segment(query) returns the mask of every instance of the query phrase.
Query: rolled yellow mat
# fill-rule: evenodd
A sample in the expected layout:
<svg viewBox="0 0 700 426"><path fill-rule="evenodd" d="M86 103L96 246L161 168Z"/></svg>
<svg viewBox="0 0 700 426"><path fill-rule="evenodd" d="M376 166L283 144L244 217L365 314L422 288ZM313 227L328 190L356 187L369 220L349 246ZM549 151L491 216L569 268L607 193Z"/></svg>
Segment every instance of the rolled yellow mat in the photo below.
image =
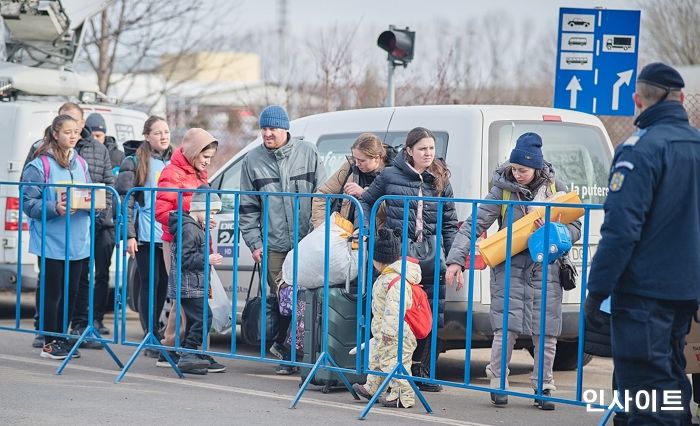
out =
<svg viewBox="0 0 700 426"><path fill-rule="evenodd" d="M528 238L537 228L535 221L540 218L544 218L545 207L537 206L529 213L513 223L512 228L512 235L511 256L524 251L527 247ZM484 239L478 242L477 245L479 251L486 264L490 267L494 267L505 261L506 257L507 228L503 228L495 234ZM550 211L550 221L556 221L561 213L560 223L569 224L584 215L584 208L572 207L552 207ZM560 203L581 204L581 200L576 192L565 193L546 201L556 203Z"/></svg>

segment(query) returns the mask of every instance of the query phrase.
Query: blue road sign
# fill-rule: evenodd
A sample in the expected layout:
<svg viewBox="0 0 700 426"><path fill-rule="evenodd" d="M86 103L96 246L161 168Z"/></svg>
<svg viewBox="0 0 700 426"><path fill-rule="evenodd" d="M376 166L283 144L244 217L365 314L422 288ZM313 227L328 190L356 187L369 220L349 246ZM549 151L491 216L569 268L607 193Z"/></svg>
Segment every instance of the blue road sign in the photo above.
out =
<svg viewBox="0 0 700 426"><path fill-rule="evenodd" d="M554 99L554 107L574 110L601 115L634 115L634 104L632 98L636 82L640 20L640 11L595 9L560 8Z"/></svg>

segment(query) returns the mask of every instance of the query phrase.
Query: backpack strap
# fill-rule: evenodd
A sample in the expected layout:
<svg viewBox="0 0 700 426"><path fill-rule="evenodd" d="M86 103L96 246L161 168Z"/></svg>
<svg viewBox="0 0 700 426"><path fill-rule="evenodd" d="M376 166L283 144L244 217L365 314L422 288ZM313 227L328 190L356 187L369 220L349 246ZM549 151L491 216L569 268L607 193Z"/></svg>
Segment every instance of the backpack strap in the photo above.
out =
<svg viewBox="0 0 700 426"><path fill-rule="evenodd" d="M44 174L45 176L45 183L49 183L50 164L47 156L45 155L41 155L40 157L42 162Z"/></svg>
<svg viewBox="0 0 700 426"><path fill-rule="evenodd" d="M387 287L387 291L388 290L395 284L400 281L401 277L401 276L397 274L397 276L393 279L392 280ZM411 281L406 280L407 283L413 286L413 285L417 285L416 284L409 282Z"/></svg>
<svg viewBox="0 0 700 426"><path fill-rule="evenodd" d="M511 191L504 189L502 191L502 200L507 201L509 201L511 197ZM502 204L501 207L501 212L500 217L502 222L504 220L507 207L507 204ZM552 182L550 187L553 195L556 193L556 183Z"/></svg>

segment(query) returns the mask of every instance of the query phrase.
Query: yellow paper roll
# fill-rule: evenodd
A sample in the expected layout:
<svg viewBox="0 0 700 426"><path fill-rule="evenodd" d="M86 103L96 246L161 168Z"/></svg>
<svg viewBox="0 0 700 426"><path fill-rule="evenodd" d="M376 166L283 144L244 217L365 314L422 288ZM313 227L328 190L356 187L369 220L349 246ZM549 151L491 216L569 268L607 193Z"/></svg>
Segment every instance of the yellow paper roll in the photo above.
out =
<svg viewBox="0 0 700 426"><path fill-rule="evenodd" d="M513 223L512 228L512 235L511 256L524 251L527 247L528 238L537 228L535 221L540 218L544 218L545 207L541 206L535 208L529 213ZM485 262L489 267L493 267L505 261L506 257L507 227L500 230L495 234L478 242L477 246L480 253ZM550 221L556 221L560 214L560 223L569 224L584 215L584 208L572 207L552 207L550 211ZM547 200L554 203L560 203L581 204L581 199L575 191Z"/></svg>

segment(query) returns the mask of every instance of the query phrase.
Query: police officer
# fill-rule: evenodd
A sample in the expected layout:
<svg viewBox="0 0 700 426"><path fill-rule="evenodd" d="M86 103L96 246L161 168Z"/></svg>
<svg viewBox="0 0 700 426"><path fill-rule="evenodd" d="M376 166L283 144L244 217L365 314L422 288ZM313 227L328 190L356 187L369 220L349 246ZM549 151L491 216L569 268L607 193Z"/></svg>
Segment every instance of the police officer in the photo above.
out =
<svg viewBox="0 0 700 426"><path fill-rule="evenodd" d="M685 375L684 344L690 321L697 308L700 295L700 132L689 124L687 113L682 104L684 81L675 69L662 63L652 63L643 68L638 77L634 101L640 112L635 121L638 131L616 149L609 181L609 193L604 206L605 218L601 230L601 240L591 266L585 310L588 327L600 325L600 304L608 295L612 295L611 314L612 352L618 391L633 398L629 408L629 424L690 424L690 384ZM647 392L650 398L656 392L656 404L645 411L635 406L634 398L638 395L644 403L643 392ZM682 392L682 411L660 410L674 406L664 399L664 392L672 400L674 394L667 391Z"/></svg>

